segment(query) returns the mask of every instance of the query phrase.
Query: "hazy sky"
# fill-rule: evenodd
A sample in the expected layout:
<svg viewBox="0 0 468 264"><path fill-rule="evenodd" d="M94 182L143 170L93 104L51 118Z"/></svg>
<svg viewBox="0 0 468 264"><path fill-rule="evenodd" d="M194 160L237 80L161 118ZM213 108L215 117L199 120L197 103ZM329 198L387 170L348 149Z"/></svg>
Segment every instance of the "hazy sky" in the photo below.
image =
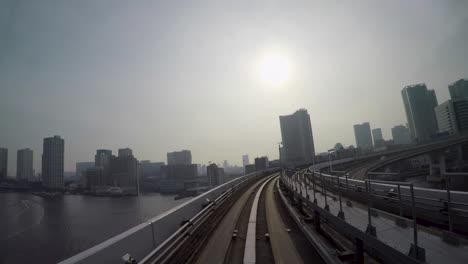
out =
<svg viewBox="0 0 468 264"><path fill-rule="evenodd" d="M96 149L131 147L139 160L165 161L167 151L191 149L194 162L200 163L229 161L240 165L242 154L249 154L251 159L258 155L267 155L274 159L278 157L277 144L281 139L278 116L292 113L301 107L309 110L317 151L325 151L336 143L355 144L352 124L369 121L372 127L382 127L385 139L391 138L390 127L406 123L400 92L405 85L423 82L436 91L439 103L449 99L447 85L461 78L468 78L468 1L218 1L120 1L116 0L38 1L0 0L0 146L9 148L9 172L14 174L17 148L31 147L34 151L35 169L39 171L43 137L59 134L65 139L66 170L74 170L75 161L92 161ZM259 79L257 66L262 56L273 50L287 58L291 66L290 80L279 86L273 86Z"/></svg>

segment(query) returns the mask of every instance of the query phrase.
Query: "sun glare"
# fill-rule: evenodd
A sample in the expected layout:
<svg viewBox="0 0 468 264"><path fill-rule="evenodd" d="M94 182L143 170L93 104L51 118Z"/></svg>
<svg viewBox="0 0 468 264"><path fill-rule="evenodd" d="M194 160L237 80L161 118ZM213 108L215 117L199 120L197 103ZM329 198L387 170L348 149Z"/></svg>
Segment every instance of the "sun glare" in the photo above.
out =
<svg viewBox="0 0 468 264"><path fill-rule="evenodd" d="M271 53L264 56L260 63L259 68L260 76L262 80L269 83L273 85L281 85L289 79L290 72L290 68L289 63L286 57L280 54Z"/></svg>

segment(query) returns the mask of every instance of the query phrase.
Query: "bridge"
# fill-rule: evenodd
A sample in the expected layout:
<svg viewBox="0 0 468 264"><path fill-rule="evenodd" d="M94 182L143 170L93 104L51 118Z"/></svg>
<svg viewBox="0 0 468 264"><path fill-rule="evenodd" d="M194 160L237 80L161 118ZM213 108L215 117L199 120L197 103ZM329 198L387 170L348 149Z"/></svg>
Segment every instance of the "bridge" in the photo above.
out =
<svg viewBox="0 0 468 264"><path fill-rule="evenodd" d="M380 168L408 157L433 153L443 153L444 149L466 143L468 138L457 138L420 146L370 155L359 160L351 158L287 169L274 168L240 177L198 196L163 214L141 224L100 244L61 262L65 264L76 263L186 263L396 263L468 263L468 243L466 239L468 218L468 193L455 191L418 188L407 182L385 181L373 179L372 174ZM334 171L333 166L348 164L356 161L358 166L351 167L350 171ZM355 178L350 175L353 170L359 172Z"/></svg>

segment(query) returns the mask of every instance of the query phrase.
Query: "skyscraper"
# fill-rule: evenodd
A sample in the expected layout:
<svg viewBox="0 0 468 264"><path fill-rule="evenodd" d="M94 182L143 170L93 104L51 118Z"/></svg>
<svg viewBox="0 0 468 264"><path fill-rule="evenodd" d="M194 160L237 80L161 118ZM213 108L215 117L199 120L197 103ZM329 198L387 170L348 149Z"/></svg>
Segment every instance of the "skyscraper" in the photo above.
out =
<svg viewBox="0 0 468 264"><path fill-rule="evenodd" d="M449 89L450 96L452 100L468 98L468 80L464 79L461 79L449 85L448 89Z"/></svg>
<svg viewBox="0 0 468 264"><path fill-rule="evenodd" d="M43 146L42 163L42 173L43 185L46 189L53 190L62 190L64 187L64 140L59 137L61 136L53 136L55 137L44 138Z"/></svg>
<svg viewBox="0 0 468 264"><path fill-rule="evenodd" d="M224 172L223 168L219 168L215 163L208 165L206 169L207 171L208 182L209 186L216 186L224 183Z"/></svg>
<svg viewBox="0 0 468 264"><path fill-rule="evenodd" d="M176 151L167 153L167 164L170 165L190 165L192 164L192 160L191 151L189 150L184 150L180 151Z"/></svg>
<svg viewBox="0 0 468 264"><path fill-rule="evenodd" d="M376 147L383 147L385 144L383 137L381 128L374 128L376 129L372 129L372 136L375 148Z"/></svg>
<svg viewBox="0 0 468 264"><path fill-rule="evenodd" d="M17 167L16 174L17 180L21 180L26 181L33 178L33 152L31 149L27 148L25 149L21 149L17 151Z"/></svg>
<svg viewBox="0 0 468 264"><path fill-rule="evenodd" d="M394 126L391 130L392 132L392 136L394 143L395 144L403 145L406 144L411 144L411 138L409 129L406 126L402 125L396 125L398 126Z"/></svg>
<svg viewBox="0 0 468 264"><path fill-rule="evenodd" d="M311 125L310 117L306 109L299 109L293 115L279 116L283 147L282 157L281 158L284 163L295 163L312 162L315 154L315 150Z"/></svg>
<svg viewBox="0 0 468 264"><path fill-rule="evenodd" d="M405 87L402 91L402 96L412 140L417 141L425 141L430 139L432 135L437 134L437 124L434 109L438 104L434 90L428 90L425 84L414 85Z"/></svg>
<svg viewBox="0 0 468 264"><path fill-rule="evenodd" d="M249 156L246 154L242 156L243 166L245 169L245 166L249 164Z"/></svg>
<svg viewBox="0 0 468 264"><path fill-rule="evenodd" d="M355 124L354 127L354 131L356 143L357 147L362 149L363 150L369 150L373 148L372 137L371 133L370 124L367 122L360 124Z"/></svg>
<svg viewBox="0 0 468 264"><path fill-rule="evenodd" d="M95 157L95 167L97 167L101 168L100 174L101 180L102 183L106 185L112 185L113 181L111 177L110 166L110 162L112 155L112 150L100 149L99 148L96 152Z"/></svg>
<svg viewBox="0 0 468 264"><path fill-rule="evenodd" d="M6 180L7 176L8 157L8 149L4 148L0 148L0 181L5 180Z"/></svg>
<svg viewBox="0 0 468 264"><path fill-rule="evenodd" d="M132 155L119 155L118 157L112 156L110 160L110 165L112 182L111 185L120 187L124 193L126 193L138 195L139 193L138 160Z"/></svg>
<svg viewBox="0 0 468 264"><path fill-rule="evenodd" d="M463 99L448 100L435 108L436 117L438 126L438 129L440 133L446 132L451 135L455 135L466 134L468 131L468 98Z"/></svg>

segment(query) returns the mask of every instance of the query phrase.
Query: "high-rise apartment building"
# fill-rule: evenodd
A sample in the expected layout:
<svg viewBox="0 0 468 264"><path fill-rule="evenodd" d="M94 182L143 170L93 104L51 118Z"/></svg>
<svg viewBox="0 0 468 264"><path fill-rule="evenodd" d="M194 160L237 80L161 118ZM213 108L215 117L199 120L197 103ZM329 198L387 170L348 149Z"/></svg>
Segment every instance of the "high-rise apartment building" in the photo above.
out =
<svg viewBox="0 0 468 264"><path fill-rule="evenodd" d="M356 143L357 147L362 149L363 150L369 150L373 148L372 137L371 133L370 124L367 122L360 124L355 124L354 127L354 131Z"/></svg>
<svg viewBox="0 0 468 264"><path fill-rule="evenodd" d="M468 98L464 99L449 100L436 107L435 110L439 133L447 132L451 135L455 135L466 134L468 131Z"/></svg>
<svg viewBox="0 0 468 264"><path fill-rule="evenodd" d="M216 186L224 183L224 169L222 168L220 168L215 164L214 163L207 166L207 172L208 182L209 186Z"/></svg>
<svg viewBox="0 0 468 264"><path fill-rule="evenodd" d="M399 125L395 126L391 129L393 141L394 141L394 144L400 145L411 144L411 137L409 129L406 126L402 125Z"/></svg>
<svg viewBox="0 0 468 264"><path fill-rule="evenodd" d="M468 80L464 79L461 79L449 85L448 89L449 89L450 96L452 100L461 99L467 99L468 97Z"/></svg>
<svg viewBox="0 0 468 264"><path fill-rule="evenodd" d="M64 186L64 139L60 138L60 136L53 136L55 137L44 138L43 146L42 163L42 183L45 188L50 190L54 190L58 191L63 190Z"/></svg>
<svg viewBox="0 0 468 264"><path fill-rule="evenodd" d="M4 148L0 148L0 181L8 179L7 178L8 158L8 149Z"/></svg>
<svg viewBox="0 0 468 264"><path fill-rule="evenodd" d="M184 150L180 151L176 151L167 153L167 164L170 165L191 165L192 163L192 158L191 151L189 150Z"/></svg>
<svg viewBox="0 0 468 264"><path fill-rule="evenodd" d="M315 151L312 131L310 117L306 109L300 109L291 115L281 116L279 117L281 130L282 142L283 146L282 149L282 156L281 158L284 163L297 163L312 162L315 155Z"/></svg>
<svg viewBox="0 0 468 264"><path fill-rule="evenodd" d="M405 87L402 91L402 96L412 140L419 142L429 140L433 135L437 133L437 123L435 115L434 108L438 105L436 96L434 90L428 90L425 84L418 84Z"/></svg>
<svg viewBox="0 0 468 264"><path fill-rule="evenodd" d="M34 177L33 168L33 152L31 149L27 148L25 149L21 149L17 151L17 167L16 174L17 180L27 181L33 178Z"/></svg>

